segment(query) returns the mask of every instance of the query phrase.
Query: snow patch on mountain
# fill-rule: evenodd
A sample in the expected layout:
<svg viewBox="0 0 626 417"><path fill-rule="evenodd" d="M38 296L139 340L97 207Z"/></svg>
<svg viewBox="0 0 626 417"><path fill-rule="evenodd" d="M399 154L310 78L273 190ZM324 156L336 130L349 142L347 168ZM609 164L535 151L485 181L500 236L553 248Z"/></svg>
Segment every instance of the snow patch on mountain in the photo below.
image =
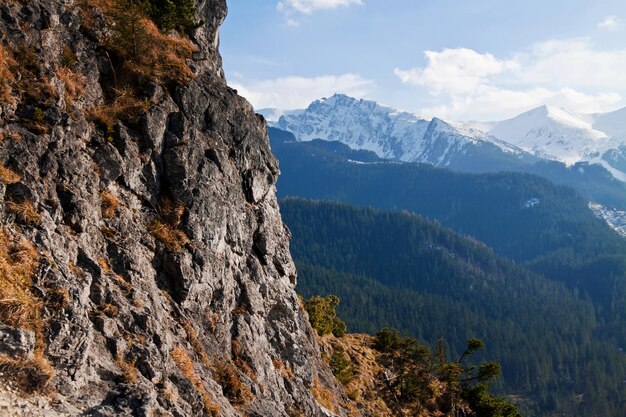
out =
<svg viewBox="0 0 626 417"><path fill-rule="evenodd" d="M422 119L411 113L398 111L369 100L359 100L340 94L314 101L306 110L295 113L285 114L272 126L292 132L299 141L307 141L318 139L341 142L352 148L373 151L380 157L412 162L423 162L442 167L446 167L470 151L471 147L475 149L487 144L493 147L492 152L499 152L514 157L524 154L523 150L498 139L473 126L455 122L449 123L437 118L430 120Z"/></svg>
<svg viewBox="0 0 626 417"><path fill-rule="evenodd" d="M587 161L597 157L610 143L609 136L604 132L594 129L592 124L593 119L589 116L554 107L543 106L524 113L511 119L497 123L488 133L543 158L561 161L569 165L582 161Z"/></svg>
<svg viewBox="0 0 626 417"><path fill-rule="evenodd" d="M307 109L285 112L262 110L270 121L280 114L278 120L270 123L273 127L292 132L299 142L317 139L341 142L354 149L372 151L382 158L413 162L421 162L441 167L482 172L493 170L511 169L515 165L533 163L540 159L558 161L570 166L580 162L586 162L603 166L618 180L626 182L626 108L609 113L583 114L556 107L544 106L533 109L508 120L491 122L471 122L445 121L435 117L431 120L425 120L414 114L393 109L369 100L358 100L338 93L330 97L314 101Z"/></svg>
<svg viewBox="0 0 626 417"><path fill-rule="evenodd" d="M605 220L608 225L618 233L626 238L626 211L610 208L600 204L592 202L589 202L589 207L594 213L598 218Z"/></svg>
<svg viewBox="0 0 626 417"><path fill-rule="evenodd" d="M601 131L607 134L608 136L620 139L626 139L626 107L615 111L607 113L600 113L589 115L594 129Z"/></svg>

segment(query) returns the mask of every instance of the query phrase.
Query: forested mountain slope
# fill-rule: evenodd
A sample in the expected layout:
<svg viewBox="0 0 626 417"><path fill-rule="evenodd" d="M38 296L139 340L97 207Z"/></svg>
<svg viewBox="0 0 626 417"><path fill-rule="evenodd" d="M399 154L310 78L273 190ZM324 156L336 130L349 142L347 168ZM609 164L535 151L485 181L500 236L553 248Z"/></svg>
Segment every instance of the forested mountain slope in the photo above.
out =
<svg viewBox="0 0 626 417"><path fill-rule="evenodd" d="M293 233L291 250L299 270L299 291L306 296L330 293L340 295L339 313L348 323L350 331L374 332L382 326L396 327L425 341L445 338L453 348L471 337L483 337L488 347L488 355L499 359L503 366L503 392L524 398L526 407L541 415L566 410L578 395L584 394L586 402L576 405L577 416L618 416L624 405L622 380L626 375L626 364L616 345L597 336L602 326L595 318L593 303L561 284L540 276L497 255L493 251L477 241L459 236L447 229L414 214L389 212L297 199L285 199L280 202L283 217Z"/></svg>
<svg viewBox="0 0 626 417"><path fill-rule="evenodd" d="M611 324L616 329L609 334L618 339L621 346L626 344L626 330L622 331L626 322L626 241L601 220L595 217L585 201L571 188L556 185L535 175L515 173L483 174L462 174L418 164L376 160L371 153L359 154L338 143L315 141L300 143L288 140L288 134L272 142L272 147L280 162L281 175L277 184L279 197L292 196L340 201L351 204L397 210L408 210L437 221L462 235L471 236L487 244L499 254L521 263L535 271L587 294L596 301L601 320Z"/></svg>

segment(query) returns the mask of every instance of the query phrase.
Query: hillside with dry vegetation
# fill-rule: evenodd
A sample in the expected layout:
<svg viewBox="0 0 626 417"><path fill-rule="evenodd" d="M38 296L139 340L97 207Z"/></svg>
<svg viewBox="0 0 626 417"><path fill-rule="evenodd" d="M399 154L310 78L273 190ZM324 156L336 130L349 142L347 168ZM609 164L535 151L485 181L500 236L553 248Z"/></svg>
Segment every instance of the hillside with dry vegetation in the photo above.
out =
<svg viewBox="0 0 626 417"><path fill-rule="evenodd" d="M341 404L353 413L368 416L386 417L409 416L421 417L436 416L522 417L514 405L506 399L491 395L490 386L499 378L500 364L494 361L472 362L471 358L474 353L484 348L484 343L478 339L470 339L459 358L451 359L444 340L438 340L434 351L414 338L401 335L398 331L384 327L374 336L363 334L345 334L346 324L337 316L336 309L340 301L336 295L324 297L316 296L303 302L312 326L316 330L322 358L329 366L333 374L342 385L347 401ZM332 410L334 405L333 396L324 395L323 391L316 396L323 399Z"/></svg>

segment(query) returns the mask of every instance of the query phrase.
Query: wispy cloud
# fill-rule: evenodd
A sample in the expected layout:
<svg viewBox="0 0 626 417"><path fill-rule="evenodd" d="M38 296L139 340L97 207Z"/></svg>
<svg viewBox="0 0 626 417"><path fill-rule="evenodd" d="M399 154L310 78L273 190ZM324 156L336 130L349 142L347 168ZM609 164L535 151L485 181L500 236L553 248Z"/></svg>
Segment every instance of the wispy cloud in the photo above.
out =
<svg viewBox="0 0 626 417"><path fill-rule="evenodd" d="M343 6L362 5L364 0L281 0L277 5L277 9L282 12L292 12L294 11L306 14L311 14L314 10L333 9Z"/></svg>
<svg viewBox="0 0 626 417"><path fill-rule="evenodd" d="M608 30L614 30L618 29L621 25L621 22L618 16L613 15L605 17L601 22L598 23L598 27L601 29Z"/></svg>
<svg viewBox="0 0 626 417"><path fill-rule="evenodd" d="M503 58L465 48L447 49L439 52L429 51L425 52L426 66L395 70L396 76L405 84L421 88L438 101L438 105L425 111L429 114L462 119L492 117L507 117L536 106L547 104L570 108L583 112L594 112L612 110L623 102L622 94L626 93L626 49L608 50L597 49L587 38L565 40L555 40L538 43L528 50Z"/></svg>
<svg viewBox="0 0 626 417"><path fill-rule="evenodd" d="M374 82L356 74L349 73L340 75L328 75L308 78L295 76L252 82L240 81L231 83L232 87L238 90L239 94L248 99L256 109L268 108L287 109L305 108L313 101L324 96L329 96L335 93L343 93L358 98L364 97L374 86Z"/></svg>

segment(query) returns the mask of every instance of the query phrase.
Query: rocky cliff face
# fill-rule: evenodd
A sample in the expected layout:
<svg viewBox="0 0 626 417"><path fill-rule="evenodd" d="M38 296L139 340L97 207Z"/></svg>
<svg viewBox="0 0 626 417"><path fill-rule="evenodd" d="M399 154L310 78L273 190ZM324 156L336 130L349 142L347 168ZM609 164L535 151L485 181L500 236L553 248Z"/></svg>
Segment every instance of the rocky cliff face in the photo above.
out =
<svg viewBox="0 0 626 417"><path fill-rule="evenodd" d="M316 416L346 413L333 398L336 384L322 361L311 329L294 291L296 273L288 248L289 233L281 220L274 192L279 167L269 148L265 123L246 101L225 85L218 49L218 29L226 13L225 0L198 0L197 16L206 22L188 35L196 49L186 66L192 73L184 83L143 83L138 96L141 106L132 122L116 113L108 124L102 114L120 104L126 93L112 92L111 81L121 77L114 54L105 46L111 30L101 9L112 2L67 0L8 0L0 5L2 108L0 154L0 214L6 249L2 261L12 269L24 262L18 244L32 248L35 264L23 293L35 306L28 326L6 319L0 329L0 364L5 382L47 400L30 403L27 414L45 408L60 414L164 416Z"/></svg>

